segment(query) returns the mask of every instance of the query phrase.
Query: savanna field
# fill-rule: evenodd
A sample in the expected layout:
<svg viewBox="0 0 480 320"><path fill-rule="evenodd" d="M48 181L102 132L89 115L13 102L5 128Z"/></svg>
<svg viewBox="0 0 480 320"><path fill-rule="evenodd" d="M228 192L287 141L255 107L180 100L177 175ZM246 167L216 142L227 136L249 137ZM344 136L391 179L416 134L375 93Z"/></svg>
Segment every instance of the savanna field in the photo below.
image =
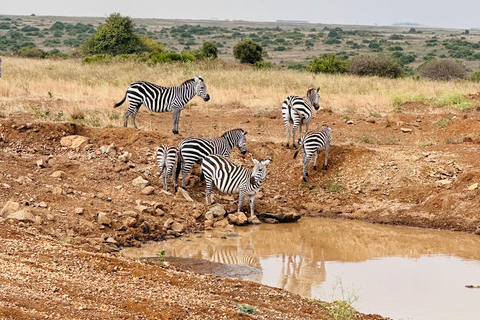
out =
<svg viewBox="0 0 480 320"><path fill-rule="evenodd" d="M463 80L444 82L409 77L396 79L318 74L277 68L263 69L223 61L206 61L149 65L132 59L116 59L87 63L79 59L28 59L9 56L3 58L0 86L0 208L4 208L0 220L0 265L0 318L5 319L100 319L111 318L134 319L224 319L252 317L258 319L328 319L337 316L341 305L305 299L289 292L245 281L196 274L167 263L138 261L121 256L119 249L202 231L216 223L231 228L222 218L206 223L205 186L200 180L197 167L191 172L187 190L193 201L189 201L179 194L163 192L155 160L156 149L161 143L177 144L187 136L217 137L227 130L241 128L248 131L246 156L234 150L231 160L252 168L251 158L273 158L255 206L257 214L291 212L305 216L356 219L377 223L480 233L478 152L480 147L480 90L477 82ZM301 157L293 160L294 150L285 148L286 135L280 110L283 100L292 93L303 97L309 87L320 88L320 110L314 113L311 128L325 124L332 128L333 143L330 149L328 170L314 171L310 164L308 182L303 182ZM138 129L122 127L127 103L114 110L113 105L122 99L130 82L144 80L167 86L176 86L197 75L203 76L211 98L207 103L195 96L181 113L178 137L172 134L172 113L152 113L142 106L137 117ZM215 199L230 212L235 211L237 196L230 197L217 193ZM86 137L87 143L75 148L62 143L62 139L71 135ZM154 190L147 194L131 182L140 175ZM25 212L24 219L5 219L9 210ZM249 316L236 308L243 304L254 306L255 313ZM357 319L383 319L378 315L356 314L350 317ZM126 152L132 154L126 162L120 157ZM112 152L104 152L105 148L113 145Z"/></svg>

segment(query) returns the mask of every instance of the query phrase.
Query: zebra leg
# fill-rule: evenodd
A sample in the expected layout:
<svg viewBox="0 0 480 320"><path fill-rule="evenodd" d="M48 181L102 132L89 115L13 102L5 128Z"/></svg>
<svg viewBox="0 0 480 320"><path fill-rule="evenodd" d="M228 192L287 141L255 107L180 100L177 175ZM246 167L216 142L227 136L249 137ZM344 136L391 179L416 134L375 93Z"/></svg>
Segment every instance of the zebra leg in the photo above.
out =
<svg viewBox="0 0 480 320"><path fill-rule="evenodd" d="M246 190L242 190L244 189L240 190L239 195L239 199L237 212L241 212L241 209L246 196Z"/></svg>
<svg viewBox="0 0 480 320"><path fill-rule="evenodd" d="M193 163L185 162L183 163L182 176L182 188L185 189L186 185L186 177L187 175L190 171L193 165Z"/></svg>
<svg viewBox="0 0 480 320"><path fill-rule="evenodd" d="M251 215L252 219L256 217L254 213L254 206L255 200L257 193L256 193L252 195L250 195L250 207Z"/></svg>
<svg viewBox="0 0 480 320"><path fill-rule="evenodd" d="M205 177L206 183L206 191L205 189L206 202L207 206L210 206L211 204L211 193L213 186L213 185L212 181L210 177Z"/></svg>
<svg viewBox="0 0 480 320"><path fill-rule="evenodd" d="M287 134L287 138L286 147L289 148L290 130L290 121L291 119L289 113L288 107L285 106L285 103L283 107L282 105L282 116L284 121L285 127Z"/></svg>
<svg viewBox="0 0 480 320"><path fill-rule="evenodd" d="M317 162L320 150L321 149L317 149L314 154L315 156L314 160L314 164L313 168L316 172L317 168Z"/></svg>
<svg viewBox="0 0 480 320"><path fill-rule="evenodd" d="M174 109L172 110L173 114L173 128L172 133L173 131L174 135L178 135L179 134L178 129L179 120L180 116L180 111L182 111L178 109Z"/></svg>
<svg viewBox="0 0 480 320"><path fill-rule="evenodd" d="M178 189L177 184L177 171L176 169L177 165L177 161L179 160L177 160L174 165L172 169L172 175L174 190L176 193Z"/></svg>
<svg viewBox="0 0 480 320"><path fill-rule="evenodd" d="M325 156L324 169L327 170L328 166L328 154L330 145L328 142L325 147Z"/></svg>
<svg viewBox="0 0 480 320"><path fill-rule="evenodd" d="M129 116L128 109L125 113L124 126L125 127L129 126L128 125L128 119L130 115Z"/></svg>
<svg viewBox="0 0 480 320"><path fill-rule="evenodd" d="M292 130L292 137L293 145L294 149L297 149L297 146L295 142L295 138L296 132L299 126L300 124L300 130L301 128L301 127L300 123L298 122L294 122Z"/></svg>
<svg viewBox="0 0 480 320"><path fill-rule="evenodd" d="M312 156L313 155L307 155L304 150L304 155L303 172L303 178L304 182L308 182L307 181L306 177L308 176L307 168Z"/></svg>
<svg viewBox="0 0 480 320"><path fill-rule="evenodd" d="M163 172L162 172L163 188L166 191L168 191L168 183L167 185L168 176L169 176L167 171L165 168Z"/></svg>

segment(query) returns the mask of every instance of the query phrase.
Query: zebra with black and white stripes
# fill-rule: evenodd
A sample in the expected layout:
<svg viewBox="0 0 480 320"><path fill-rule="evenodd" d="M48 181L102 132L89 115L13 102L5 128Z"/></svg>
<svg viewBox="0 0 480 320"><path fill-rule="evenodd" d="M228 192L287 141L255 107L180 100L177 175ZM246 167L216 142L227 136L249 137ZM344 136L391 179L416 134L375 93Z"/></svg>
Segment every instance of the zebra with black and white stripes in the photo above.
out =
<svg viewBox="0 0 480 320"><path fill-rule="evenodd" d="M307 167L313 155L315 155L314 164L314 170L318 169L316 166L320 150L325 147L325 157L324 168L326 171L328 164L328 155L329 149L332 139L331 128L325 125L322 128L307 132L303 137L299 139L299 146L294 155L294 160L298 154L301 149L303 150L303 179L306 183L306 177L308 176Z"/></svg>
<svg viewBox="0 0 480 320"><path fill-rule="evenodd" d="M163 189L168 192L168 179L173 173L173 180L174 190L177 191L176 174L175 168L176 168L178 159L176 147L169 145L164 144L160 146L157 150L156 159L158 165L160 169L160 173L162 177L163 185Z"/></svg>
<svg viewBox="0 0 480 320"><path fill-rule="evenodd" d="M128 96L129 102L129 106L125 113L124 127L127 127L129 117L133 117L133 125L137 129L135 119L141 105L144 104L146 108L154 112L163 112L172 111L173 115L173 128L172 132L176 135L178 134L178 125L181 111L184 109L186 104L196 95L200 96L205 101L209 101L210 97L205 84L203 78L200 76L184 81L179 87L165 87L152 83L144 81L133 82L128 88L123 99L114 105L115 108L123 104Z"/></svg>
<svg viewBox="0 0 480 320"><path fill-rule="evenodd" d="M318 110L319 108L319 92L320 88L309 88L305 98L303 98L296 96L290 96L285 99L282 105L282 115L287 133L287 142L286 147L289 148L290 130L290 124L293 125L291 134L292 136L293 147L296 148L295 139L295 134L298 128L300 129L299 133L302 134L302 125L305 124L305 132L307 132L313 115L313 109Z"/></svg>
<svg viewBox="0 0 480 320"><path fill-rule="evenodd" d="M195 163L199 163L206 157L213 154L218 154L228 158L236 145L242 154L246 154L246 136L247 132L242 129L234 129L226 132L220 137L212 139L196 137L189 137L182 140L178 146L178 156L179 160L177 166L177 178L181 169L182 177L182 186L185 190L185 183L186 175L188 174Z"/></svg>
<svg viewBox="0 0 480 320"><path fill-rule="evenodd" d="M256 196L262 185L265 180L267 171L266 167L270 162L272 158L262 161L252 158L255 165L252 170L238 165L226 158L220 155L211 155L202 160L201 170L206 182L206 189L205 193L207 205L211 205L211 194L214 184L220 192L231 194L234 193L239 193L238 212L240 212L247 194L250 198L250 213L251 219L255 219L254 208L254 204Z"/></svg>

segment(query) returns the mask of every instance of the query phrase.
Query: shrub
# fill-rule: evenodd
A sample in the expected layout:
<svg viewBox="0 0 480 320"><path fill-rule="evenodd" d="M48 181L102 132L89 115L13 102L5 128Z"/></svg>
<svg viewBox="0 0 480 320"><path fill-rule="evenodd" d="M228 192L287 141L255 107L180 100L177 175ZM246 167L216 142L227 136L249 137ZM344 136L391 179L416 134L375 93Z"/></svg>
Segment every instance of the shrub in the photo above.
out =
<svg viewBox="0 0 480 320"><path fill-rule="evenodd" d="M402 73L402 69L396 59L390 57L380 56L372 57L374 56L358 56L353 58L350 64L350 73L355 75L366 76L374 76L394 78L400 77Z"/></svg>
<svg viewBox="0 0 480 320"><path fill-rule="evenodd" d="M247 63L254 64L259 61L262 61L262 57L263 49L259 44L249 39L238 42L234 47L233 52L236 59L240 60L241 63Z"/></svg>
<svg viewBox="0 0 480 320"><path fill-rule="evenodd" d="M419 72L421 76L429 79L436 80L440 80L447 81L457 79L465 79L467 75L467 70L465 66L461 63L448 59L442 59L440 60L432 60L427 62L419 67Z"/></svg>
<svg viewBox="0 0 480 320"><path fill-rule="evenodd" d="M329 73L333 74L338 73L344 73L348 72L349 62L350 61L338 58L335 54L324 54L319 57L315 57L311 63L307 67L307 71L318 73Z"/></svg>
<svg viewBox="0 0 480 320"><path fill-rule="evenodd" d="M202 46L199 51L202 57L202 59L207 60L213 60L217 58L218 56L218 49L216 44L212 42L207 42L209 41L202 43Z"/></svg>
<svg viewBox="0 0 480 320"><path fill-rule="evenodd" d="M19 49L16 53L16 55L20 57L31 58L37 58L41 59L46 57L46 52L38 48L29 46L31 47L26 47Z"/></svg>

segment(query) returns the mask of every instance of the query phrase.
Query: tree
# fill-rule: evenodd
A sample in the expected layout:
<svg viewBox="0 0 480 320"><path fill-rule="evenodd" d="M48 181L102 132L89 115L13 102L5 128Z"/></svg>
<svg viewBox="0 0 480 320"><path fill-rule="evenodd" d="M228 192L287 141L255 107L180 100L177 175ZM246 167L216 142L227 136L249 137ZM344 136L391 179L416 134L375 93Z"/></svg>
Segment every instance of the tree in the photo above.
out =
<svg viewBox="0 0 480 320"><path fill-rule="evenodd" d="M205 60L213 60L217 58L218 56L218 49L216 44L212 42L208 42L208 40L206 43L205 41L200 49L200 53Z"/></svg>
<svg viewBox="0 0 480 320"><path fill-rule="evenodd" d="M352 59L349 70L351 74L363 76L376 76L383 77L396 78L402 75L402 69L400 65L397 60L391 57L381 56L357 56Z"/></svg>
<svg viewBox="0 0 480 320"><path fill-rule="evenodd" d="M431 60L427 62L419 67L419 72L421 76L429 79L436 80L442 80L447 81L457 79L465 79L467 76L467 69L461 62L457 62L453 60L447 59L443 59L439 60Z"/></svg>
<svg viewBox="0 0 480 320"><path fill-rule="evenodd" d="M113 13L107 18L105 23L99 26L97 33L86 41L82 48L83 52L87 54L108 54L112 55L140 53L148 50L147 46L142 42L139 36L134 33L134 27L133 20L129 17L123 17L118 13Z"/></svg>
<svg viewBox="0 0 480 320"><path fill-rule="evenodd" d="M236 59L240 60L241 63L247 63L254 64L257 62L262 61L262 55L263 49L261 45L249 39L238 42L234 47L233 52Z"/></svg>
<svg viewBox="0 0 480 320"><path fill-rule="evenodd" d="M335 54L324 54L319 57L315 57L312 62L308 65L307 70L311 72L318 73L329 73L333 74L340 73L344 73L348 72L349 62L350 61L338 58Z"/></svg>

